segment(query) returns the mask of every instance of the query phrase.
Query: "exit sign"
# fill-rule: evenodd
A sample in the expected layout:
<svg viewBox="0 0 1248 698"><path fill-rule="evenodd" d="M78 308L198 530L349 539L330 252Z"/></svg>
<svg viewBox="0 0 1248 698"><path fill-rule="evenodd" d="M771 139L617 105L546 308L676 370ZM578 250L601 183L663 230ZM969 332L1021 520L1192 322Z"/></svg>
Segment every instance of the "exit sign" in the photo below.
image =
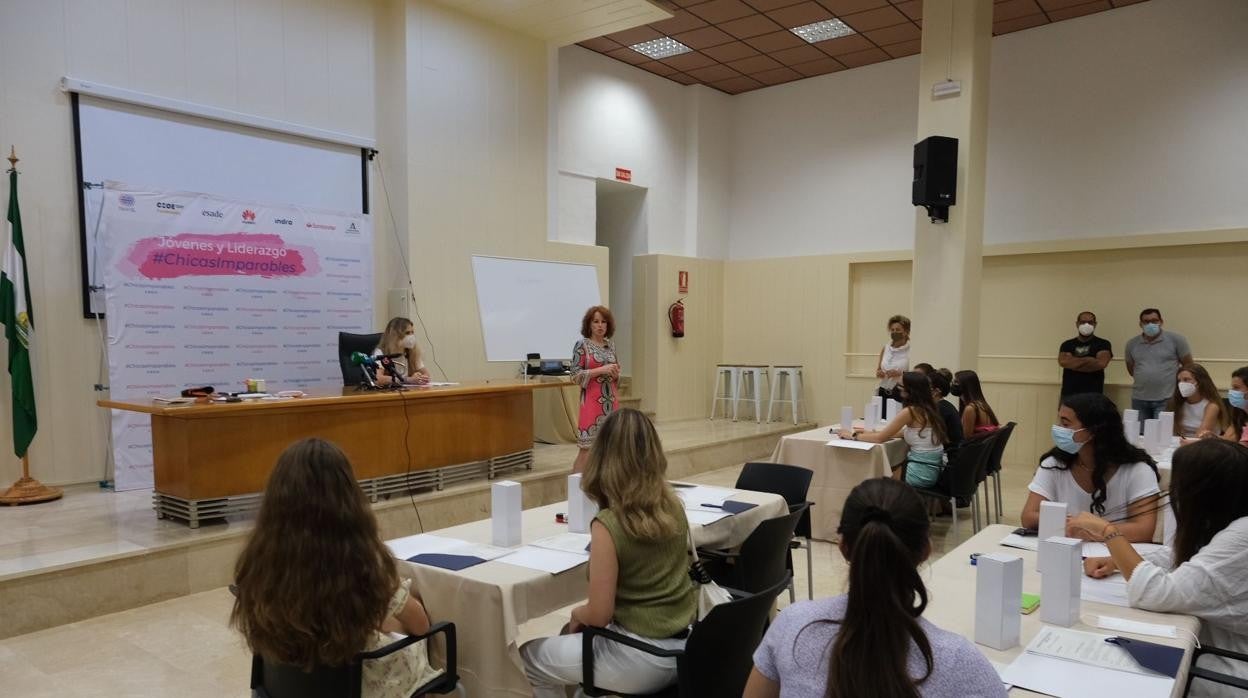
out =
<svg viewBox="0 0 1248 698"><path fill-rule="evenodd" d="M616 167L615 170L615 177L618 181L627 182L631 182L632 178L632 174L631 169L620 168Z"/></svg>

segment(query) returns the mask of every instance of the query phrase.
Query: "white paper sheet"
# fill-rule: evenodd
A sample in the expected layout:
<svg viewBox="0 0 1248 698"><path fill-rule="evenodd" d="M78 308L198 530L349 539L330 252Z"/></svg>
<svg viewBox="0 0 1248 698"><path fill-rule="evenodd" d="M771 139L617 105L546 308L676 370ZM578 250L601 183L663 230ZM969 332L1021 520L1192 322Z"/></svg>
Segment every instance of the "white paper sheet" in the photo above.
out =
<svg viewBox="0 0 1248 698"><path fill-rule="evenodd" d="M1003 681L1016 687L1063 698L1105 698L1109 696L1129 696L1133 698L1168 698L1172 693L1175 681L1171 678L1153 675L1145 675L1109 669L1027 652L1022 652L1001 676Z"/></svg>
<svg viewBox="0 0 1248 698"><path fill-rule="evenodd" d="M826 446L856 450L868 451L880 444L869 442L849 439L833 438L827 442Z"/></svg>
<svg viewBox="0 0 1248 698"><path fill-rule="evenodd" d="M477 544L457 539L429 534L418 534L385 542L396 558L406 560L420 554L435 553L475 557L489 561L511 553L510 549L481 544Z"/></svg>
<svg viewBox="0 0 1248 698"><path fill-rule="evenodd" d="M1028 645L1025 652L1100 667L1105 669L1151 675L1147 670L1143 669L1125 649L1105 641L1112 635L1099 634L1044 625Z"/></svg>
<svg viewBox="0 0 1248 698"><path fill-rule="evenodd" d="M534 541L531 545L547 549L579 554L587 556L591 538L589 534L572 533L568 532L551 536Z"/></svg>
<svg viewBox="0 0 1248 698"><path fill-rule="evenodd" d="M505 556L498 558L498 562L540 571L556 574L587 564L589 556L583 553L578 554L538 547L530 545L525 545Z"/></svg>
<svg viewBox="0 0 1248 698"><path fill-rule="evenodd" d="M1085 542L1083 546L1083 550L1082 554L1085 558L1094 557L1107 557L1111 556L1105 543L1093 542ZM1142 556L1155 551L1163 547L1162 545L1153 543L1134 543L1132 547Z"/></svg>
<svg viewBox="0 0 1248 698"><path fill-rule="evenodd" d="M730 514L721 510L698 509L686 509L687 521L692 525L706 526L728 517Z"/></svg>
<svg viewBox="0 0 1248 698"><path fill-rule="evenodd" d="M1038 551L1039 539L1035 536L1022 536L1017 534L1011 533L1000 541L1000 545L1004 546L1033 551Z"/></svg>
<svg viewBox="0 0 1248 698"><path fill-rule="evenodd" d="M1122 607L1129 607L1126 581L1119 573L1102 579L1096 579L1085 576L1082 578L1081 591L1082 600L1104 603Z"/></svg>
<svg viewBox="0 0 1248 698"><path fill-rule="evenodd" d="M696 485L692 487L682 487L675 490L678 496L687 509L708 508L703 505L722 505L725 500L730 499L741 494L741 490L701 485Z"/></svg>

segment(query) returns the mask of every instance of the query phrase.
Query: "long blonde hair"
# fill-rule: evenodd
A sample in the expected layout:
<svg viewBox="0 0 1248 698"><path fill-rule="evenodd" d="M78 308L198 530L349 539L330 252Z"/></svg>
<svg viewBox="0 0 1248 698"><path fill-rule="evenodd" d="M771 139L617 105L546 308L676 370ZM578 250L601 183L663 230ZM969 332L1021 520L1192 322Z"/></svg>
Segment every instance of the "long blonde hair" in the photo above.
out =
<svg viewBox="0 0 1248 698"><path fill-rule="evenodd" d="M603 509L611 509L626 533L632 538L649 541L657 541L677 535L683 530L680 523L685 517L683 507L665 478L667 463L660 440L653 425L647 417L635 409L623 408L612 413L602 425L591 448L582 485L583 491Z"/></svg>
<svg viewBox="0 0 1248 698"><path fill-rule="evenodd" d="M414 323L406 317L394 317L387 323L378 346L382 353L387 355L398 354L403 354L407 362L407 371L409 375L415 373L421 364L421 351L418 344L411 349L407 349L403 346L402 341L408 330L414 328Z"/></svg>

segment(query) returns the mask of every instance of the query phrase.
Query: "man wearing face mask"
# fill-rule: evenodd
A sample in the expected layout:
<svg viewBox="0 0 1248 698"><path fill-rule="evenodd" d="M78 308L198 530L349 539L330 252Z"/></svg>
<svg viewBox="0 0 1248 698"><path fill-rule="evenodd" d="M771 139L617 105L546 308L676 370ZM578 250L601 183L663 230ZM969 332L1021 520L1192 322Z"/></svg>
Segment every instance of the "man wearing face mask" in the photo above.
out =
<svg viewBox="0 0 1248 698"><path fill-rule="evenodd" d="M1090 311L1084 311L1078 314L1076 321L1077 335L1060 344L1058 362L1063 369L1061 397L1079 393L1103 393L1105 370L1112 357L1112 347L1110 342L1095 335L1097 320L1095 314Z"/></svg>
<svg viewBox="0 0 1248 698"><path fill-rule="evenodd" d="M1129 339L1126 345L1126 366L1129 373L1134 379L1132 398L1132 408L1139 411L1140 420L1157 418L1160 411L1164 410L1167 397L1174 389L1177 372L1182 366L1192 363L1191 347L1183 336L1163 329L1164 322L1159 309L1147 308L1140 313L1139 320L1141 334Z"/></svg>

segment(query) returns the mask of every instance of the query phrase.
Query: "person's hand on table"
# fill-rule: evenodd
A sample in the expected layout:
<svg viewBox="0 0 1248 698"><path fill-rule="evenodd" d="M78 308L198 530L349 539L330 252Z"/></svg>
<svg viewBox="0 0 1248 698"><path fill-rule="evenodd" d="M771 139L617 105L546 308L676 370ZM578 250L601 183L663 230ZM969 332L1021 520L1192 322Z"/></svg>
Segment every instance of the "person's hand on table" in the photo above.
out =
<svg viewBox="0 0 1248 698"><path fill-rule="evenodd" d="M875 373L876 377L881 379L885 377L887 375L885 371L879 368L875 371Z"/></svg>
<svg viewBox="0 0 1248 698"><path fill-rule="evenodd" d="M855 428L851 430L842 429L838 431L839 438L847 440L855 440L858 434L862 433L862 429Z"/></svg>
<svg viewBox="0 0 1248 698"><path fill-rule="evenodd" d="M1089 577L1099 579L1108 577L1117 572L1117 566L1110 557L1094 557L1084 560L1084 568L1085 574Z"/></svg>
<svg viewBox="0 0 1248 698"><path fill-rule="evenodd" d="M1110 524L1103 519L1088 512L1082 512L1074 516L1067 518L1066 527L1067 536L1092 541L1100 541L1104 539L1106 530Z"/></svg>
<svg viewBox="0 0 1248 698"><path fill-rule="evenodd" d="M417 385L425 385L429 383L430 379L428 375L422 373L418 373L408 378L407 382Z"/></svg>

